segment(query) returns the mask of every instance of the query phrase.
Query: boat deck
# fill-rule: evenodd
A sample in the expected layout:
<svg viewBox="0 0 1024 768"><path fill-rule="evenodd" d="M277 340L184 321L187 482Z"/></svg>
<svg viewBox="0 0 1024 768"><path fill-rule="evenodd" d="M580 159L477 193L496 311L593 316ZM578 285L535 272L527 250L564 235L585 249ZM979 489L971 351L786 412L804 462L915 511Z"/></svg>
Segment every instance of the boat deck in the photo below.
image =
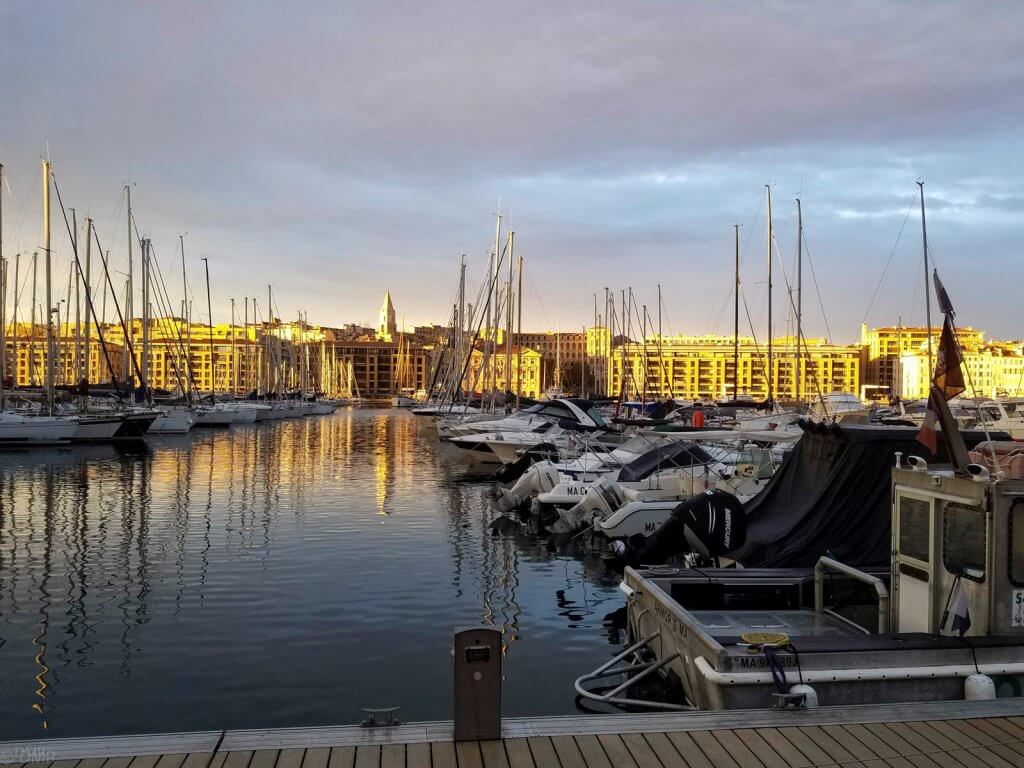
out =
<svg viewBox="0 0 1024 768"><path fill-rule="evenodd" d="M353 726L294 729L219 731L141 736L45 740L0 743L0 758L6 766L25 768L426 768L711 768L776 768L822 766L909 768L915 766L1024 768L1024 699L983 702L939 702L893 706L853 706L789 712L753 711L505 719L501 740L454 743L451 722L422 723L370 729Z"/></svg>

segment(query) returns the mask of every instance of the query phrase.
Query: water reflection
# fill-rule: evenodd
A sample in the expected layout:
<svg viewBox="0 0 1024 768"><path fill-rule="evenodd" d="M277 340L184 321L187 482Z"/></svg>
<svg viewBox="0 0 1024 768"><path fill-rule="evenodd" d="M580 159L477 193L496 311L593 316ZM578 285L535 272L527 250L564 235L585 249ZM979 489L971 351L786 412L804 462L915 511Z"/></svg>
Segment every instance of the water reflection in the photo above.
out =
<svg viewBox="0 0 1024 768"><path fill-rule="evenodd" d="M505 710L511 715L573 712L571 679L606 657L610 636L601 617L620 604L614 580L574 549L560 551L525 531L491 532L494 513L484 501L486 486L451 479L437 458L432 424L389 410L364 411L154 439L146 450L85 447L0 455L0 738L299 725L354 722L360 706L398 704L405 720L450 718L449 647L453 628L483 623L502 630L506 660Z"/></svg>

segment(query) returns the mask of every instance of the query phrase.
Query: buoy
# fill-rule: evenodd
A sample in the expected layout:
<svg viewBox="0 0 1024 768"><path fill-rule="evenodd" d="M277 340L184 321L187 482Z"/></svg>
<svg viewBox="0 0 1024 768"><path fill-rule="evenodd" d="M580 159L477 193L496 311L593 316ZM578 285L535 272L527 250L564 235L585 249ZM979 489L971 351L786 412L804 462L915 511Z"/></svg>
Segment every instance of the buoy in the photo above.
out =
<svg viewBox="0 0 1024 768"><path fill-rule="evenodd" d="M972 674L965 679L964 688L966 701L983 701L996 699L996 692L994 682L992 678L983 674Z"/></svg>
<svg viewBox="0 0 1024 768"><path fill-rule="evenodd" d="M703 411L698 410L693 413L692 420L692 425L696 428L703 428L705 424L705 419Z"/></svg>

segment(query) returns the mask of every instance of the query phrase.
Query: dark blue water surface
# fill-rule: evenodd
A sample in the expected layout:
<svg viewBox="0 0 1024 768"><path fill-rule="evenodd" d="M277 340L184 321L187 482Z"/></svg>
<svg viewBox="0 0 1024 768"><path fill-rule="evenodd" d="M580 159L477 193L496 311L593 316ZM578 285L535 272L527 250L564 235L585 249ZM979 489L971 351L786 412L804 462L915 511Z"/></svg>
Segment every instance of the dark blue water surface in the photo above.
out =
<svg viewBox="0 0 1024 768"><path fill-rule="evenodd" d="M603 624L606 615L623 605L615 577L577 551L561 553L528 534L492 536L485 484L458 481L438 458L434 423L396 410L342 410L337 414L147 440L148 449L129 451L97 446L0 453L0 739L351 723L360 720L360 706L400 706L403 721L451 718L451 643L453 627L490 624L504 633L504 712L507 716L574 713L573 679L608 658L619 635Z"/></svg>

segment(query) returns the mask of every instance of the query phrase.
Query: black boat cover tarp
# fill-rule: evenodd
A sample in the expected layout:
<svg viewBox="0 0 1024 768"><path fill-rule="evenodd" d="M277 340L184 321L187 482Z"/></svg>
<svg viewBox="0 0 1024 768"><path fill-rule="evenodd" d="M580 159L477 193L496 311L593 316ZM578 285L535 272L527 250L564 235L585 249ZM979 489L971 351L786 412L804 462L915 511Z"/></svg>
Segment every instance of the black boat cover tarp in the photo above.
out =
<svg viewBox="0 0 1024 768"><path fill-rule="evenodd" d="M705 466L713 462L712 457L700 446L693 442L681 441L673 441L650 450L623 466L619 471L617 478L618 482L635 482L645 479L655 472L666 468L682 467Z"/></svg>
<svg viewBox="0 0 1024 768"><path fill-rule="evenodd" d="M803 421L799 423L805 432L761 493L747 503L747 543L737 558L745 567L811 567L826 553L847 564L864 567L888 565L890 557L890 484L896 453L920 456L932 464L949 463L941 440L938 456L930 456L928 449L916 440L917 427L825 424ZM985 439L981 432L962 432L968 448Z"/></svg>

